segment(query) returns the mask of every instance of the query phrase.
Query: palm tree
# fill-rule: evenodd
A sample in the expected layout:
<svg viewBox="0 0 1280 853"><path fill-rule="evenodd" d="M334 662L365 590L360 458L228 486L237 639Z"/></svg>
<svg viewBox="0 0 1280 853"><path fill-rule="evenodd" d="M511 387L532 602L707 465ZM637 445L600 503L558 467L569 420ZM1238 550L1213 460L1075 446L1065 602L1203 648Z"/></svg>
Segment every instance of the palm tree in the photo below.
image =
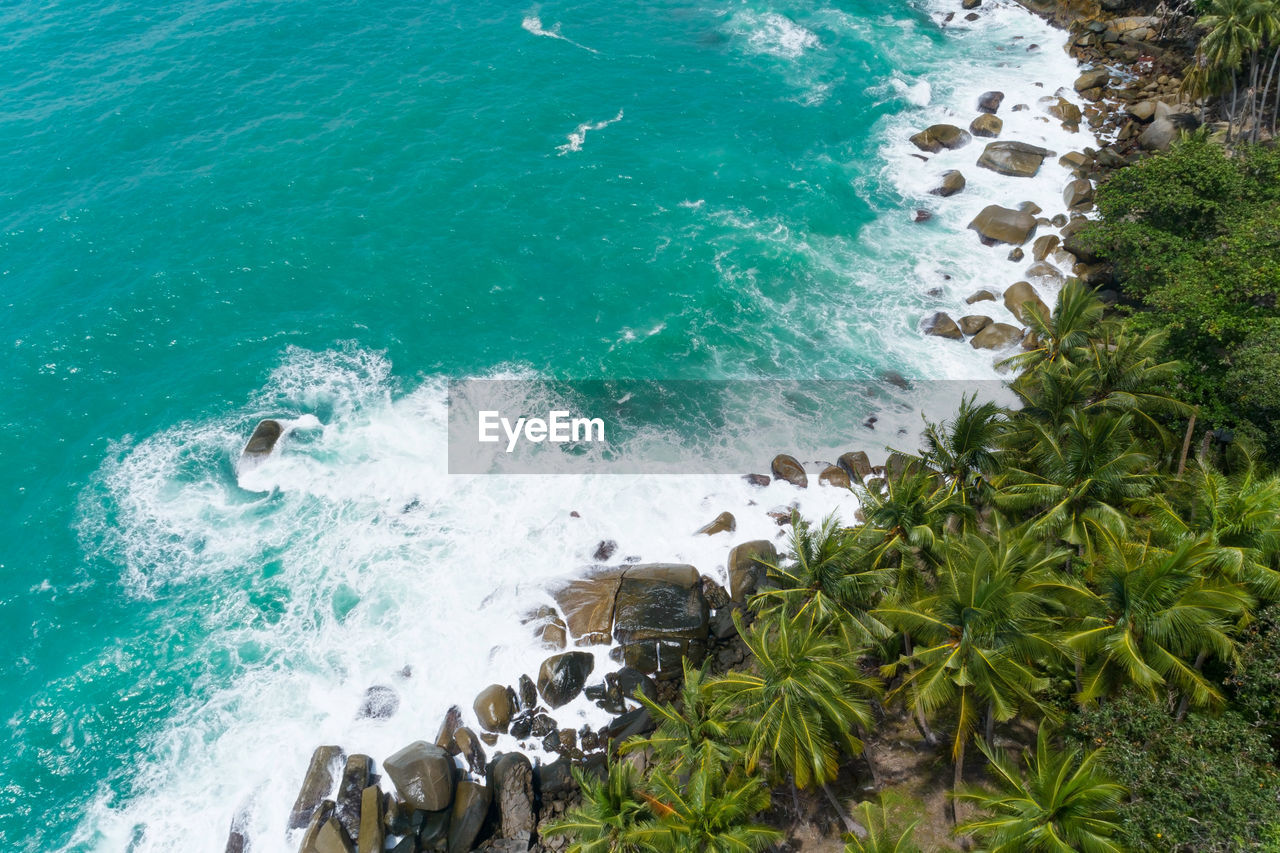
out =
<svg viewBox="0 0 1280 853"><path fill-rule="evenodd" d="M1239 82L1237 73L1246 57L1255 57L1259 42L1258 35L1251 26L1254 18L1253 6L1255 0L1211 0L1209 14L1201 16L1198 23L1208 31L1201 41L1199 49L1204 56L1207 67L1217 69L1229 75L1232 90L1231 103L1228 113L1228 129L1227 142L1231 140L1231 126L1239 116L1238 109Z"/></svg>
<svg viewBox="0 0 1280 853"><path fill-rule="evenodd" d="M862 532L871 542L870 553L876 564L891 564L895 557L904 564L914 561L934 561L935 553L946 523L953 518L970 518L974 516L973 508L965 505L957 495L954 485L946 483L937 473L911 466L898 476L886 478L859 490L865 524Z"/></svg>
<svg viewBox="0 0 1280 853"><path fill-rule="evenodd" d="M1192 413L1192 407L1159 390L1175 386L1178 361L1162 361L1165 333L1135 334L1116 324L1104 324L1100 329L1094 344L1087 352L1088 359L1081 364L1092 390L1087 404L1088 408L1131 414L1136 425L1147 435L1157 440L1166 448L1171 448L1173 443L1160 418L1168 416L1184 417Z"/></svg>
<svg viewBox="0 0 1280 853"><path fill-rule="evenodd" d="M760 778L737 772L726 775L719 769L704 766L694 770L686 783L664 769L655 770L650 779L651 798L661 815L657 824L647 827L641 835L653 850L674 853L697 850L712 853L746 853L761 850L783 839L784 833L765 825L748 823L750 818L770 805L769 787Z"/></svg>
<svg viewBox="0 0 1280 853"><path fill-rule="evenodd" d="M740 758L738 746L745 738L742 724L728 719L713 709L705 682L708 664L699 669L693 666L686 657L683 661L683 682L680 707L655 702L640 692L635 697L647 707L657 724L656 730L647 737L633 737L622 745L620 752L624 754L640 749L652 748L658 763L672 773L685 775L701 767L720 772Z"/></svg>
<svg viewBox="0 0 1280 853"><path fill-rule="evenodd" d="M1044 552L1031 537L998 536L993 539L971 535L953 543L938 574L937 590L915 601L883 606L878 613L887 621L914 635L918 642L913 654L883 667L883 675L891 678L903 667L909 672L890 695L906 692L928 713L949 708L955 719L951 744L954 789L962 782L966 747L985 711L988 740L994 723L1010 720L1024 707L1041 707L1036 697L1049 683L1039 671L1037 662L1063 654L1052 635L1053 598L1070 580L1055 570L1063 552ZM953 822L956 818L953 802L950 809Z"/></svg>
<svg viewBox="0 0 1280 853"><path fill-rule="evenodd" d="M567 812L564 817L549 824L540 831L548 837L569 836L573 839L567 849L568 853L642 853L653 849L645 841L655 822L654 814L638 790L638 775L631 763L611 763L605 778L597 781L575 768L572 772L582 792L581 804Z"/></svg>
<svg viewBox="0 0 1280 853"><path fill-rule="evenodd" d="M1037 344L1035 348L1007 359L1002 363L1016 368L1020 371L1034 371L1046 364L1074 363L1080 360L1103 321L1104 305L1095 292L1080 280L1072 278L1058 293L1055 307L1049 316L1043 316L1038 307L1031 307L1030 329Z"/></svg>
<svg viewBox="0 0 1280 853"><path fill-rule="evenodd" d="M769 576L777 588L764 591L753 597L750 605L765 614L778 607L788 617L802 616L822 625L834 624L844 633L846 642L852 646L882 641L890 635L890 630L871 614L890 578L890 572L867 559L865 549L855 532L843 527L834 513L824 519L817 528L793 514L789 561L781 566L768 566Z"/></svg>
<svg viewBox="0 0 1280 853"><path fill-rule="evenodd" d="M833 780L838 772L838 747L842 746L852 755L861 753L864 744L854 733L856 728L868 729L872 720L869 700L879 697L880 682L861 673L856 662L862 652L845 647L837 636L822 631L809 620L786 618L779 614L759 619L746 631L735 613L735 623L754 659L753 672L729 672L708 685L719 706L752 727L743 748L745 768L749 774L766 758L777 772L788 771L799 789Z"/></svg>
<svg viewBox="0 0 1280 853"><path fill-rule="evenodd" d="M1200 541L1185 541L1169 552L1146 544L1134 546L1108 535L1103 572L1099 578L1095 612L1082 620L1080 629L1067 638L1067 643L1083 655L1086 666L1079 696L1081 703L1092 701L1123 684L1132 684L1157 699L1163 690L1179 690L1195 707L1221 703L1221 694L1187 659L1198 655L1201 663L1209 653L1228 661L1235 656L1235 644L1229 632L1233 621L1250 608L1253 600L1242 588L1205 578L1198 568L1206 562L1206 546Z"/></svg>
<svg viewBox="0 0 1280 853"><path fill-rule="evenodd" d="M1035 512L1032 529L1075 546L1079 554L1091 552L1098 535L1105 532L1121 535L1128 527L1127 504L1150 493L1154 480L1150 472L1153 462L1131 434L1131 416L1072 409L1058 428L1044 423L1029 424L1034 441L1022 465L1008 468L997 496L997 505L1014 512Z"/></svg>
<svg viewBox="0 0 1280 853"><path fill-rule="evenodd" d="M1047 726L1040 726L1034 755L1024 755L1025 776L1007 754L979 742L979 748L988 759L996 790L970 789L957 796L976 805L983 815L957 826L957 833L973 835L979 850L1027 853L1120 853L1124 849L1111 839L1119 831L1115 809L1125 794L1124 788L1107 778L1098 767L1099 751L1082 755L1078 749L1063 750L1050 743Z"/></svg>
<svg viewBox="0 0 1280 853"><path fill-rule="evenodd" d="M922 853L921 848L914 842L914 831L920 820L914 820L904 826L897 822L891 812L891 807L883 801L876 804L866 801L859 804L855 811L861 823L867 830L867 837L860 838L854 835L847 836L844 853Z"/></svg>
<svg viewBox="0 0 1280 853"><path fill-rule="evenodd" d="M992 401L977 404L975 394L962 398L955 416L941 424L928 424L924 433L925 447L922 458L926 466L948 479L956 488L960 502L969 505L975 505L984 499L988 490L987 480L999 467L996 450L1001 435L1007 423L1006 412Z"/></svg>

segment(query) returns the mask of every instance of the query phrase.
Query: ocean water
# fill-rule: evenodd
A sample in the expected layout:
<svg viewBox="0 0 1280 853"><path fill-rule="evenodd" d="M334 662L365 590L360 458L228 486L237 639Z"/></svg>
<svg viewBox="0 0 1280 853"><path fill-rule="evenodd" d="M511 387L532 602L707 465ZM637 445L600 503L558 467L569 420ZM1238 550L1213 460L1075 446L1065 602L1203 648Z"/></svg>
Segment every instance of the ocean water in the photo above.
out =
<svg viewBox="0 0 1280 853"><path fill-rule="evenodd" d="M959 4L735 0L540 3L342 2L19 0L0 8L0 345L5 351L0 417L0 636L0 846L10 850L221 850L233 819L247 830L256 851L294 850L283 824L312 747L326 741L379 758L434 731L446 706L537 666L520 614L545 599L545 581L583 566L601 538L644 560L685 560L716 577L733 542L778 534L764 510L798 500L806 513L853 512L851 497L777 484L754 491L736 477L448 477L445 462L445 381L456 377L872 379L887 370L924 379L990 379L993 355L918 334L921 319L981 287L1001 288L1023 276L1004 249L982 247L964 225L984 204L1035 201L1052 216L1069 175L1051 158L1034 181L974 169L979 143L921 161L906 137L938 120L967 125L982 90L1005 90L1004 135L1063 152L1093 142L1050 121L1038 103L1076 76L1061 35L1016 7L988 0L977 22L943 21ZM806 462L857 446L881 456L894 431L809 429L803 412L772 411L770 426ZM236 455L258 419L270 415L296 426L268 463L238 476ZM368 685L392 685L402 702L390 721L355 719ZM963 169L969 189L945 201L927 193L945 168ZM691 531L726 508L739 516L734 536L692 537ZM563 716L592 720L592 709L577 704Z"/></svg>

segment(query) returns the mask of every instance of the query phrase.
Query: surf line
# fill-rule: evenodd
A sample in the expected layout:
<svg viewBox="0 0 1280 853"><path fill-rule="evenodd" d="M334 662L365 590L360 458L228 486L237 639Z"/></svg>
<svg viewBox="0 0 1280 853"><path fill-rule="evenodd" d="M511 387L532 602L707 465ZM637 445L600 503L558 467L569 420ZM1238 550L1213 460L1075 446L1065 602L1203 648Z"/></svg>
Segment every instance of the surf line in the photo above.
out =
<svg viewBox="0 0 1280 853"><path fill-rule="evenodd" d="M559 30L561 25L557 21L549 30L543 28L540 18L535 14L531 14L524 17L522 21L522 28L533 35L557 39L594 54L599 54L598 50L579 43L561 34Z"/></svg>
<svg viewBox="0 0 1280 853"><path fill-rule="evenodd" d="M602 129L623 119L623 112L621 108L614 118L594 123L587 122L579 125L576 130L567 136L567 142L556 147L560 156L573 152L580 151L584 143L587 132Z"/></svg>

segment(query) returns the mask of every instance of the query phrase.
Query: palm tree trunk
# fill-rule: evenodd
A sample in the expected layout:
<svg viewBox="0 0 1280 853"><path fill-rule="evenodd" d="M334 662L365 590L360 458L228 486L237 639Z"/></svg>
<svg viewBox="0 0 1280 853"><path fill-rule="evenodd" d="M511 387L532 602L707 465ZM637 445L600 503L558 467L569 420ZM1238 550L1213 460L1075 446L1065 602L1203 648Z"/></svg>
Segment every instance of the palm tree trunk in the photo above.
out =
<svg viewBox="0 0 1280 853"><path fill-rule="evenodd" d="M1176 475L1176 479L1181 479L1184 473L1191 442L1196 421L1196 415L1193 413L1190 418L1185 434Z"/></svg>
<svg viewBox="0 0 1280 853"><path fill-rule="evenodd" d="M1175 716L1175 721L1180 723L1184 720L1189 708L1190 694L1184 693L1178 706ZM1205 650L1201 650L1198 654L1192 668L1199 673L1209 653Z"/></svg>
<svg viewBox="0 0 1280 853"><path fill-rule="evenodd" d="M916 726L929 747L936 748L939 742L935 733L931 730L924 713L922 705L917 697L913 701L913 718ZM908 660L908 671L914 674L914 663L910 660L913 648L910 633L904 631L903 636L904 653Z"/></svg>
<svg viewBox="0 0 1280 853"><path fill-rule="evenodd" d="M868 767L872 780L873 787L878 791L882 788L882 783L877 764L869 738L869 732L867 737L862 737L863 745L862 756Z"/></svg>
<svg viewBox="0 0 1280 853"><path fill-rule="evenodd" d="M989 703L986 710L984 726L984 733L985 741L989 747L993 746L994 730L994 709L993 705Z"/></svg>
<svg viewBox="0 0 1280 853"><path fill-rule="evenodd" d="M966 744L961 740L954 763L952 789L948 807L949 817L953 825L958 824L958 802L955 796L963 782L964 763Z"/></svg>
<svg viewBox="0 0 1280 853"><path fill-rule="evenodd" d="M822 783L820 787L845 826L847 832L853 834L862 840L868 836L868 830L860 824L850 815L837 798L826 783Z"/></svg>
<svg viewBox="0 0 1280 853"><path fill-rule="evenodd" d="M1262 106L1262 112L1265 112L1266 97L1270 90L1273 81L1278 59L1280 59L1280 49L1273 56L1268 69L1260 97L1260 102ZM1271 130L1273 137L1275 132L1275 124L1276 118L1273 111Z"/></svg>
<svg viewBox="0 0 1280 853"><path fill-rule="evenodd" d="M1280 117L1280 83L1277 84L1275 98L1273 102L1273 110L1271 126L1271 133L1274 138L1277 127L1277 118ZM1278 46L1273 63L1274 66L1276 59L1280 59L1280 46Z"/></svg>

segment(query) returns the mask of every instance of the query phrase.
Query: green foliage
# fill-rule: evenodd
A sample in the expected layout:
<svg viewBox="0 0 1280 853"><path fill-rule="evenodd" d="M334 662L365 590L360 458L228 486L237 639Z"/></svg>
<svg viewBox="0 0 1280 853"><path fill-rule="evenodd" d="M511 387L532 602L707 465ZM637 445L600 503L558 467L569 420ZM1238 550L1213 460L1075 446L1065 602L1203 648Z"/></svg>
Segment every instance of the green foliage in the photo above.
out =
<svg viewBox="0 0 1280 853"><path fill-rule="evenodd" d="M1269 738L1274 748L1280 749L1280 606L1272 605L1258 613L1256 618L1245 630L1241 638L1239 653L1230 673L1225 680L1232 708L1259 731Z"/></svg>
<svg viewBox="0 0 1280 853"><path fill-rule="evenodd" d="M856 819L867 831L866 837L861 838L853 834L847 835L844 853L923 853L914 840L914 830L921 820L906 822L902 820L903 805L898 798L883 797L876 803L865 801L859 804L855 810Z"/></svg>
<svg viewBox="0 0 1280 853"><path fill-rule="evenodd" d="M574 777L582 792L582 804L568 811L563 818L543 827L543 833L550 837L569 836L572 840L567 853L641 853L647 849L640 835L653 821L653 815L645 801L637 794L639 778L633 766L627 763L616 763L609 766L606 778L598 781L574 769Z"/></svg>
<svg viewBox="0 0 1280 853"><path fill-rule="evenodd" d="M1009 755L979 742L979 747L988 760L994 789L970 788L958 796L976 805L983 814L960 825L956 833L972 835L980 851L1024 851L1028 853L1119 853L1124 849L1113 840L1119 831L1115 809L1126 791L1102 772L1099 752L1083 753L1078 749L1058 749L1050 740L1047 727L1040 726L1034 753L1024 753L1025 773L1021 772Z"/></svg>
<svg viewBox="0 0 1280 853"><path fill-rule="evenodd" d="M1233 710L1215 716L1193 713L1180 723L1173 718L1166 703L1136 694L1126 694L1074 715L1065 727L1073 739L1089 748L1105 748L1099 764L1103 771L1131 791L1128 800L1119 806L1121 830L1118 838L1125 849L1206 853L1255 849L1280 820L1280 779L1273 764L1274 754L1264 734Z"/></svg>
<svg viewBox="0 0 1280 853"><path fill-rule="evenodd" d="M671 772L687 774L697 768L707 768L713 771L721 771L739 760L739 746L747 737L740 722L735 723L713 707L704 682L707 668L697 669L686 658L683 663L683 682L679 707L655 702L640 692L635 697L648 708L657 724L656 730L650 736L630 738L621 748L623 755L638 749L652 748L656 762Z"/></svg>

